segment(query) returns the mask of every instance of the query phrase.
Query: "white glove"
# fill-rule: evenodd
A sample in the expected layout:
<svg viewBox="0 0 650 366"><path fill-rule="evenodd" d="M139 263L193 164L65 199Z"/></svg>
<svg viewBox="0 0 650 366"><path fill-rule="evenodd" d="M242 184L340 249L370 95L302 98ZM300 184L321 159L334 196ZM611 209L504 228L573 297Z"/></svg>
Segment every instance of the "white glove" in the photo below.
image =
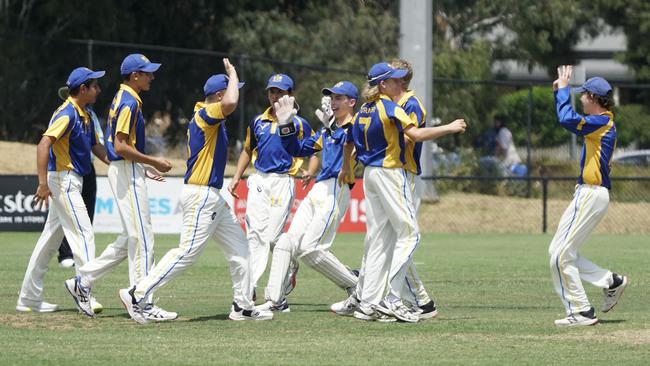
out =
<svg viewBox="0 0 650 366"><path fill-rule="evenodd" d="M321 107L315 111L315 114L319 120L326 128L330 128L331 125L334 119L334 113L331 106L331 96L323 96L321 100Z"/></svg>
<svg viewBox="0 0 650 366"><path fill-rule="evenodd" d="M286 95L280 98L273 106L279 125L284 125L292 122L293 118L297 114L297 110L294 109L294 105L295 97Z"/></svg>

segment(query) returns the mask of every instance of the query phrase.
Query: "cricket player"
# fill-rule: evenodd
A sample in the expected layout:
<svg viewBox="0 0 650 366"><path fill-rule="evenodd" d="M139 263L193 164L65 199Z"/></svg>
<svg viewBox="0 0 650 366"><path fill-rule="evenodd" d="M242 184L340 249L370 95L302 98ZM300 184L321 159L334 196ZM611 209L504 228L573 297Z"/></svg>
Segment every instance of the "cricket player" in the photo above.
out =
<svg viewBox="0 0 650 366"><path fill-rule="evenodd" d="M237 169L228 188L233 197L237 198L236 189L245 170L252 158L256 171L247 178L248 194L245 218L248 242L251 248L252 281L254 289L266 268L270 250L274 247L282 232L294 201L295 193L294 177L299 173L303 162L303 158L294 158L283 148L278 129L279 122L275 105L282 96L293 95L294 81L287 74L274 74L269 78L266 89L270 107L250 123L246 131L246 139L237 164ZM295 125L298 139L301 140L312 135L312 130L307 120L297 115L292 115L292 120ZM295 287L295 276L298 269L298 262L293 261L284 286L286 295ZM311 156L309 166L318 165L317 157Z"/></svg>
<svg viewBox="0 0 650 366"><path fill-rule="evenodd" d="M120 68L123 81L111 105L105 139L105 144L110 162L108 176L110 186L116 201L122 224L122 232L113 243L109 244L100 256L79 268L77 276L65 281L65 285L81 311L91 317L95 315L88 305L88 300L92 285L128 257L130 285L134 285L144 278L153 267L154 261L153 247L154 242L145 177L161 181L162 179L158 172L143 165L147 163L163 173L171 170L171 163L163 158L145 155L145 123L142 111L142 101L139 94L150 89L150 85L154 78L154 73L162 65L150 62L143 54L131 54L124 59ZM143 311L148 319L161 321L175 319L178 314L166 311L152 304L151 295Z"/></svg>
<svg viewBox="0 0 650 366"><path fill-rule="evenodd" d="M408 89L413 75L412 65L405 59L396 59L391 62L392 67L406 70L407 74L398 80L401 85L400 91L392 97L392 101L398 104L416 124L419 129L426 126L426 111L413 90ZM401 297L421 319L427 319L435 317L438 313L434 302L428 294L418 274L414 263L412 259L407 271L405 284ZM423 182L420 178L421 172L420 160L422 147L422 142L414 142L406 136L405 141L404 167L408 183L413 195L414 210L416 217L420 207Z"/></svg>
<svg viewBox="0 0 650 366"><path fill-rule="evenodd" d="M606 80L600 77L590 78L580 87L573 90L579 94L585 116L577 114L571 106L569 83L573 66L560 66L558 70L558 77L553 84L558 118L561 126L572 133L585 137L580 162L580 173L573 200L562 216L555 235L549 247L550 265L554 286L565 307L567 316L562 319L555 320L555 326L581 326L597 324L598 320L585 292L581 280L585 280L595 286L603 289L604 297L601 312L608 312L615 306L628 283L628 276L622 276L600 267L579 254L580 249L592 231L605 215L609 203L610 175L610 163L615 148L617 136L616 127L611 109L614 104L612 88Z"/></svg>
<svg viewBox="0 0 650 366"><path fill-rule="evenodd" d="M356 102L359 98L358 90L354 84L348 81L340 81L332 87L321 90L323 95L321 108L315 113L324 126L313 136L300 140L293 134L282 136L284 148L293 156L308 156L322 150L322 168L316 179L316 183L302 202L296 212L288 232L281 235L273 251L273 257L266 294L266 302L257 309L277 311L285 307L287 302L282 285L287 273L291 259L298 258L350 294L355 290L358 276L348 269L330 250L340 223L346 212L350 197L350 186L354 184L354 171L350 170L345 183L341 187L336 181L342 165L342 152L348 130L351 126ZM314 171L310 171L305 175L310 177L316 175Z"/></svg>
<svg viewBox="0 0 650 366"><path fill-rule="evenodd" d="M149 294L163 286L196 262L211 237L220 243L230 266L234 292L234 300L229 318L233 320L270 320L274 315L270 312L262 312L254 308L250 278L249 250L245 235L236 217L220 193L223 183L223 176L227 159L228 139L225 126L226 119L236 108L239 96L239 89L244 83L239 83L236 71L227 58L223 58L223 64L228 75L220 74L211 76L204 85L205 101L196 103L194 110L194 115L188 127L188 141L189 155L182 196L183 216L183 226L179 247L169 251L149 274L134 286L119 291L120 298L133 320L144 325L148 320L142 312L144 303Z"/></svg>
<svg viewBox="0 0 650 366"><path fill-rule="evenodd" d="M341 315L348 315L350 309L354 309L354 317L363 320L386 320L385 315L407 322L417 322L420 318L402 303L401 294L410 260L419 242L419 232L414 210L413 196L404 170L405 158L404 134L416 142L432 139L453 133L465 132L466 124L462 118L444 126L418 128L415 123L391 98L401 91L401 82L397 80L407 75L407 71L395 68L385 62L373 65L368 74L368 82L363 93L366 102L357 113L344 150L344 160L339 180L343 181L350 162L352 148L356 150L358 160L365 166L363 183L366 200L367 231L364 243L364 254L356 293L343 302L332 305L332 310L348 310ZM397 241L391 240L392 235L396 235ZM387 282L388 294L384 297Z"/></svg>
<svg viewBox="0 0 650 366"><path fill-rule="evenodd" d="M69 89L69 96L54 113L44 134L37 148L37 164L39 184L33 199L39 209L43 204L49 211L43 230L30 259L15 310L22 312L52 312L57 310L59 306L43 301L43 280L50 260L57 251L64 236L68 240L77 269L95 257L95 245L93 228L81 194L84 176L91 171L91 152L104 162L109 163L103 146L99 143L95 127L86 108L95 102L101 90L96 80L105 75L105 71L93 71L83 66L73 70L69 76L66 84ZM89 310L94 300L88 297L87 301Z"/></svg>

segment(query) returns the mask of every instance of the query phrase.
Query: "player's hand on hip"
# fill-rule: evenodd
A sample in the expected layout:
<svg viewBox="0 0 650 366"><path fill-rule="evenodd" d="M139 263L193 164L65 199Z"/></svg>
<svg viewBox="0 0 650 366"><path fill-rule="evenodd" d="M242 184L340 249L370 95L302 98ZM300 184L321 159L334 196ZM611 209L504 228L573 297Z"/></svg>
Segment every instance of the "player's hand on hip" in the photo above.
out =
<svg viewBox="0 0 650 366"><path fill-rule="evenodd" d="M149 167L145 167L145 176L150 179L160 182L164 182L165 180L163 176L157 171L153 168Z"/></svg>
<svg viewBox="0 0 650 366"><path fill-rule="evenodd" d="M450 128L452 132L453 133L462 133L466 131L467 125L466 121L463 119L457 119L448 124Z"/></svg>
<svg viewBox="0 0 650 366"><path fill-rule="evenodd" d="M239 179L235 179L233 178L228 186L228 191L234 198L238 199L240 198L238 194L236 192L237 187L240 181Z"/></svg>
<svg viewBox="0 0 650 366"><path fill-rule="evenodd" d="M159 171L164 173L170 171L172 167L172 165L170 161L166 159L162 158L156 158L155 161L154 168L155 168Z"/></svg>
<svg viewBox="0 0 650 366"><path fill-rule="evenodd" d="M44 206L46 210L49 208L49 198L52 194L47 184L39 184L36 192L34 196L34 207L39 210Z"/></svg>
<svg viewBox="0 0 650 366"><path fill-rule="evenodd" d="M558 77L553 83L553 90L558 90L556 89L567 87L569 84L573 68L573 65L562 65L557 68Z"/></svg>

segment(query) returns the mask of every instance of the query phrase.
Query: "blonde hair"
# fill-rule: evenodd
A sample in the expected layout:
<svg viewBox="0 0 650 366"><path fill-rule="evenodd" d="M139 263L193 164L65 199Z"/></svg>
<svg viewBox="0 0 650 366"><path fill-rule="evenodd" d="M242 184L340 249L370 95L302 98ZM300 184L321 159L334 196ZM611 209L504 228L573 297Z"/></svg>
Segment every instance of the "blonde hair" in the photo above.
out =
<svg viewBox="0 0 650 366"><path fill-rule="evenodd" d="M370 102L379 99L380 95L379 85L376 85L372 86L368 83L367 82L364 86L362 93L362 96L366 102Z"/></svg>
<svg viewBox="0 0 650 366"><path fill-rule="evenodd" d="M399 79L404 89L408 89L408 88L413 76L413 71L412 66L408 60L402 59L393 59L390 64L393 67L399 69L407 70L407 74L403 77Z"/></svg>

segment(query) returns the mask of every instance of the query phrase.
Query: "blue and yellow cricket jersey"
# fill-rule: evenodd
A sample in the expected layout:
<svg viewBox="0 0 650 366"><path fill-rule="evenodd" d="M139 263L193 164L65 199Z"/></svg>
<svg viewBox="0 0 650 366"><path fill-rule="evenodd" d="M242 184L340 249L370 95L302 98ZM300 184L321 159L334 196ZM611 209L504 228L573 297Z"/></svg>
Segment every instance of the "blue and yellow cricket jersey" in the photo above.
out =
<svg viewBox="0 0 650 366"><path fill-rule="evenodd" d="M560 89L555 92L557 115L562 127L575 134L585 138L580 161L580 175L578 179L579 184L599 185L611 189L611 184L609 177L611 160L616 144L617 134L612 112L606 112L600 115L593 115L581 116L574 111L570 102L570 87Z"/></svg>
<svg viewBox="0 0 650 366"><path fill-rule="evenodd" d="M223 178L227 157L228 139L225 126L225 117L222 112L220 103L206 104L198 101L194 108L194 115L189 124L187 133L188 141L188 152L187 169L184 180L185 184L204 185L220 189L223 185Z"/></svg>
<svg viewBox="0 0 650 366"><path fill-rule="evenodd" d="M250 149L253 154L252 158L257 171L268 173L287 173L291 175L297 174L303 162L303 159L291 156L283 147L277 126L277 120L271 114L270 106L264 113L256 117L248 126L246 132L245 147ZM312 129L307 121L299 116L295 116L294 121L297 137L300 140L313 135Z"/></svg>
<svg viewBox="0 0 650 366"><path fill-rule="evenodd" d="M348 136L348 140L354 141L358 160L365 166L371 166L389 168L403 168L405 161L405 154L404 129L409 126L415 126L415 122L405 113L403 109L393 102L386 95L381 95L379 99L363 104L356 116L355 121Z"/></svg>
<svg viewBox="0 0 650 366"><path fill-rule="evenodd" d="M142 108L142 101L137 93L132 88L122 83L112 102L109 114L107 128L105 138L105 144L109 161L123 160L124 159L115 152L114 143L116 133L120 132L128 135L130 145L134 147L141 153L145 153L145 123L141 108Z"/></svg>
<svg viewBox="0 0 650 366"><path fill-rule="evenodd" d="M72 98L68 98L54 113L49 123L48 128L43 135L52 137L56 139L50 148L48 163L48 171L60 171L71 170L83 176L90 173L91 169L91 149L96 144L98 139L94 125L87 111L78 106Z"/></svg>
<svg viewBox="0 0 650 366"><path fill-rule="evenodd" d="M320 172L316 179L317 182L331 178L337 178L342 166L343 158L343 147L346 141L346 137L352 125L353 117L350 117L343 125L332 132L331 130L323 127L312 136L299 141L295 135L286 136L282 138L282 142L285 148L291 155L300 157L309 156L319 151L322 151L322 164ZM351 184L355 183L354 176L354 165L352 161L351 168L346 183Z"/></svg>
<svg viewBox="0 0 650 366"><path fill-rule="evenodd" d="M406 113L414 122L419 127L424 127L426 119L426 112L423 105L412 90L408 90L398 102L397 104L403 108ZM406 139L405 162L404 168L413 174L420 175L421 173L420 159L422 147L422 142L414 142L407 138Z"/></svg>

